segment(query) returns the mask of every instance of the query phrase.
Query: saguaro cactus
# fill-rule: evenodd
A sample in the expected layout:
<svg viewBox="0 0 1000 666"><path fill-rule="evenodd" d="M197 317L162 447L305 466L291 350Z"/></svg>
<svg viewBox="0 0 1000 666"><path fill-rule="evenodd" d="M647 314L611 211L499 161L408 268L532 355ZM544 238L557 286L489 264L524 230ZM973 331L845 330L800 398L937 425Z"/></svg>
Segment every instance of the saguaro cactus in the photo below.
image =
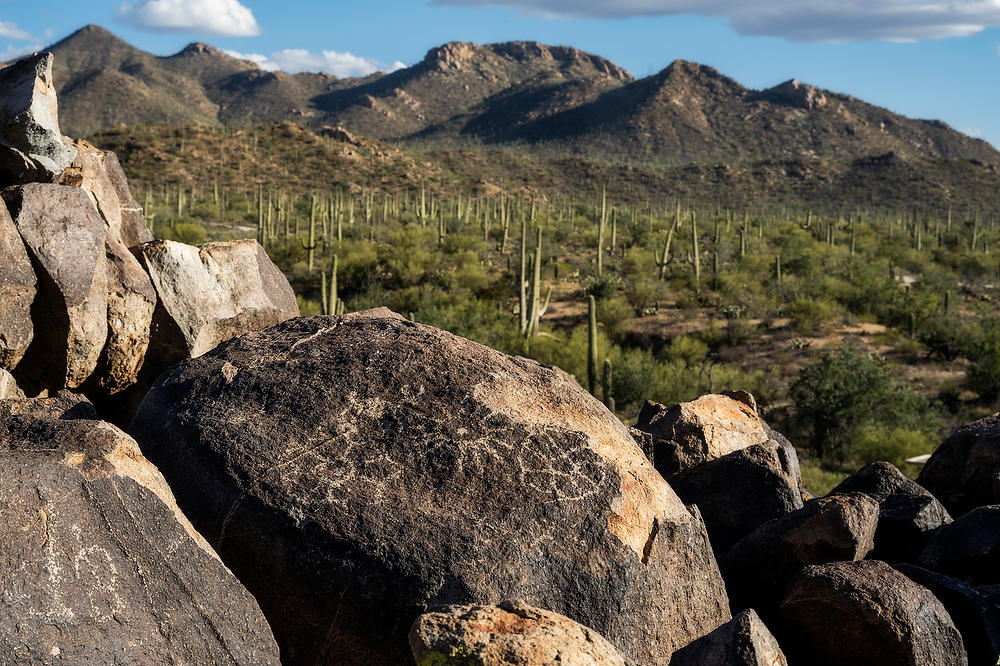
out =
<svg viewBox="0 0 1000 666"><path fill-rule="evenodd" d="M588 296L588 312L589 316L588 323L588 388L590 393L596 396L597 380L597 356L598 352L597 335L596 303L593 295Z"/></svg>
<svg viewBox="0 0 1000 666"><path fill-rule="evenodd" d="M602 395L604 403L611 412L615 413L615 401L613 395L612 363L610 359L605 359L603 366L602 379Z"/></svg>

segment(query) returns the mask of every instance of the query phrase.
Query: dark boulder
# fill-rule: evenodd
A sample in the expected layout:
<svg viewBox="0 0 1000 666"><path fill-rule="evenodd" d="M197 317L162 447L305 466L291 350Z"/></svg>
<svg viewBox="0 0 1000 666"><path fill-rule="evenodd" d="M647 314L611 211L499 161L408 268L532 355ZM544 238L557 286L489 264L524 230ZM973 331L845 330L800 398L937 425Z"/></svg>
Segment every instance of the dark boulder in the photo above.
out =
<svg viewBox="0 0 1000 666"><path fill-rule="evenodd" d="M753 609L742 611L729 622L678 651L671 657L670 666L787 666L787 660L777 641Z"/></svg>
<svg viewBox="0 0 1000 666"><path fill-rule="evenodd" d="M781 606L781 616L784 628L779 636L790 659L820 666L868 666L965 666L968 661L962 638L945 608L932 593L883 562L870 560L859 562L840 562L808 567L792 582Z"/></svg>
<svg viewBox="0 0 1000 666"><path fill-rule="evenodd" d="M917 563L926 568L962 579L977 584L1000 584L1000 505L978 507L938 530L929 541L920 555Z"/></svg>
<svg viewBox="0 0 1000 666"><path fill-rule="evenodd" d="M130 429L150 458L160 466L192 521L254 594L273 626L285 658L299 664L401 664L411 658L406 633L414 618L432 605L489 604L511 598L567 616L605 636L631 664L665 662L673 651L729 619L727 598L702 522L691 514L637 448L623 425L567 374L383 312L338 317L304 317L237 338L165 372L144 400Z"/></svg>
<svg viewBox="0 0 1000 666"><path fill-rule="evenodd" d="M949 511L953 517L958 517L978 506L1000 503L1000 414L995 414L959 428L937 448L923 467L916 481L930 491Z"/></svg>

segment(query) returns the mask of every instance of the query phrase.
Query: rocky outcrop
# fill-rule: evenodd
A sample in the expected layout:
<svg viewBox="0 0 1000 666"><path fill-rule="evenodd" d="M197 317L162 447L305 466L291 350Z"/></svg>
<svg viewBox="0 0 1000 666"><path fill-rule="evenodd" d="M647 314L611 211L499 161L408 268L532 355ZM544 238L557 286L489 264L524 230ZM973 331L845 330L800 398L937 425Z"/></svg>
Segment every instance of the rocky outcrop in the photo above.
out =
<svg viewBox="0 0 1000 666"><path fill-rule="evenodd" d="M787 666L787 660L777 641L754 610L743 610L729 622L673 654L669 666Z"/></svg>
<svg viewBox="0 0 1000 666"><path fill-rule="evenodd" d="M37 281L32 265L23 243L4 203L0 199L0 368L11 370L17 366L32 341L33 329L31 318L31 306L35 298Z"/></svg>
<svg viewBox="0 0 1000 666"><path fill-rule="evenodd" d="M921 666L928 664L947 666L964 666L968 661L962 638L944 607L930 592L879 560L859 562L840 562L806 568L792 584L781 606L781 615L787 629L782 635L783 644L790 657L806 663L822 665Z"/></svg>
<svg viewBox="0 0 1000 666"><path fill-rule="evenodd" d="M10 400L0 406L0 473L5 482L0 486L0 567L6 574L0 611L0 650L8 663L193 664L278 664L277 645L255 601L179 511L162 476L142 455L133 440L112 425L88 420L55 420L46 415L52 407L25 400L9 410Z"/></svg>
<svg viewBox="0 0 1000 666"><path fill-rule="evenodd" d="M146 396L130 430L171 483L181 507L260 602L287 659L301 664L402 664L410 657L405 633L415 616L433 604L487 604L511 598L559 613L600 633L632 664L665 662L672 652L729 620L726 594L702 523L684 506L641 453L622 424L566 374L525 359L505 355L431 327L370 313L343 317L302 317L228 342L165 373Z"/></svg>
<svg viewBox="0 0 1000 666"><path fill-rule="evenodd" d="M506 602L496 606L469 605L444 607L421 615L410 630L409 643L418 666L457 663L479 666L502 664L513 666L548 666L552 664L570 664L576 666L624 666L624 661L611 644L594 631L561 615L530 606L522 602Z"/></svg>
<svg viewBox="0 0 1000 666"><path fill-rule="evenodd" d="M13 376L7 371L0 367L0 400L17 399L24 399L25 395L17 385Z"/></svg>
<svg viewBox="0 0 1000 666"><path fill-rule="evenodd" d="M942 527L934 534L921 554L918 562L921 566L977 584L1000 584L1000 505L990 505L975 509L957 519L952 523Z"/></svg>
<svg viewBox="0 0 1000 666"><path fill-rule="evenodd" d="M929 493L918 484L905 477L898 469L888 462L877 462L866 466L834 488L831 495L853 492L864 493L879 502L879 518L871 557L889 562L914 562L932 535L938 528L951 522L951 518L946 509Z"/></svg>
<svg viewBox="0 0 1000 666"><path fill-rule="evenodd" d="M1000 414L995 414L960 428L943 442L934 452L922 469L916 481L931 492L949 511L953 517L958 517L978 506L1000 503Z"/></svg>

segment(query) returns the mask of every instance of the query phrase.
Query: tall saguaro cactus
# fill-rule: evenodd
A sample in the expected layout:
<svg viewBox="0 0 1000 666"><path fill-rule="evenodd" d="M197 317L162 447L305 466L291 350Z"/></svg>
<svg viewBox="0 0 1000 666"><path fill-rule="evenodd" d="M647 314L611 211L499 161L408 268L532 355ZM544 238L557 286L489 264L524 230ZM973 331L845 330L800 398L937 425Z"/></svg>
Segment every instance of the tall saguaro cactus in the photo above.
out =
<svg viewBox="0 0 1000 666"><path fill-rule="evenodd" d="M593 295L589 295L588 300L588 387L590 393L596 396L597 382L597 359L598 353L597 332L596 303Z"/></svg>
<svg viewBox="0 0 1000 666"><path fill-rule="evenodd" d="M537 332L539 321L548 309L551 297L552 287L548 288L544 304L540 304L540 294L542 251L542 229L538 226L536 244L533 265L533 274L531 284L531 291L530 312L527 330L524 334L529 337Z"/></svg>

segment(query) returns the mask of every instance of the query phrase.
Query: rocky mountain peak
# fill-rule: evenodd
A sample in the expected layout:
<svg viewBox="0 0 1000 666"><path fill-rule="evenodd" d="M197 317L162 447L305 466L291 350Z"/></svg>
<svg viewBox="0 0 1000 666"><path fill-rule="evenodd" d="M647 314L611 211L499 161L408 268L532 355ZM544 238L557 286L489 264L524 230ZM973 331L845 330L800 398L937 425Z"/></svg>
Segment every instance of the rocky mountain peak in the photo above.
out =
<svg viewBox="0 0 1000 666"><path fill-rule="evenodd" d="M425 64L436 67L442 70L454 69L460 69L463 62L470 60L477 55L481 47L473 42L448 42L442 46L430 49L424 59Z"/></svg>
<svg viewBox="0 0 1000 666"><path fill-rule="evenodd" d="M757 97L764 100L779 104L796 107L806 110L812 110L825 106L828 102L828 97L823 91L813 86L801 83L796 79L791 79L772 88L761 92Z"/></svg>
<svg viewBox="0 0 1000 666"><path fill-rule="evenodd" d="M214 47L204 43L198 42L194 42L189 44L176 55L178 56L193 56L204 55L222 57L232 57L224 52Z"/></svg>

